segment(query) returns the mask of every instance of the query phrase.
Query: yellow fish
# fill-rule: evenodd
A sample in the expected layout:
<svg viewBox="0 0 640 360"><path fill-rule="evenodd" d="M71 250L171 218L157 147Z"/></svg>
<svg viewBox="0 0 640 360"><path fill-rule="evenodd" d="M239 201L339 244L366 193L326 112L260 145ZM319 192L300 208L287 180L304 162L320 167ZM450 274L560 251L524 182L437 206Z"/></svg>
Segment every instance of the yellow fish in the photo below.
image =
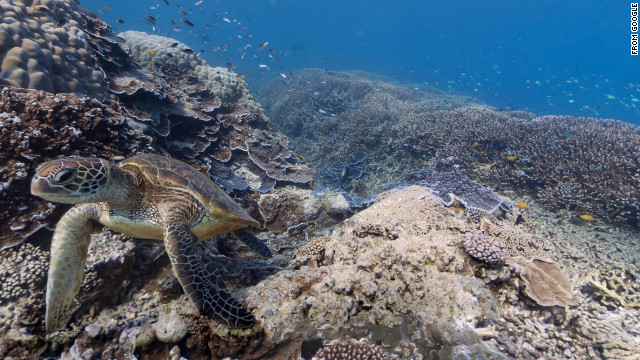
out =
<svg viewBox="0 0 640 360"><path fill-rule="evenodd" d="M586 214L582 214L584 215L580 215L580 219L581 218L586 221L594 221L595 219L592 215Z"/></svg>
<svg viewBox="0 0 640 360"><path fill-rule="evenodd" d="M479 144L476 140L472 145L474 146L478 146Z"/></svg>
<svg viewBox="0 0 640 360"><path fill-rule="evenodd" d="M516 207L522 209L524 209L528 207L528 205L526 203L522 202L515 204Z"/></svg>
<svg viewBox="0 0 640 360"><path fill-rule="evenodd" d="M509 161L514 161L518 158L515 156L508 156L507 159Z"/></svg>
<svg viewBox="0 0 640 360"><path fill-rule="evenodd" d="M155 51L151 49L147 49L146 52L151 55L154 55L155 53Z"/></svg>

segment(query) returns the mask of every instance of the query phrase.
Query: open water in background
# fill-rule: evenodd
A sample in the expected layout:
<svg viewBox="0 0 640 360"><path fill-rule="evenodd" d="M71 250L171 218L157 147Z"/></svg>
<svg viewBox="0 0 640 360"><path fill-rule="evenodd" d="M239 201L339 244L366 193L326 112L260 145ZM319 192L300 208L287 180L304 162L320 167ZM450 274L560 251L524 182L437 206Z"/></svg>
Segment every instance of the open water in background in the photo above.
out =
<svg viewBox="0 0 640 360"><path fill-rule="evenodd" d="M211 66L223 66L227 62L236 65L235 72L245 75L251 91L255 93L265 81L297 69L317 67L332 70L363 70L387 76L393 81L417 87L428 85L444 90L469 95L497 108L527 110L539 115L560 114L609 118L640 124L640 56L630 56L630 1L553 1L437 1L415 0L392 1L364 0L285 0L169 1L169 6L162 0L81 0L82 5L97 12L112 25L115 31L134 30L153 32L152 27L141 20L148 14L156 18L156 32L175 38L194 48ZM192 29L179 21L184 17L195 25ZM182 32L175 32L170 20L174 20ZM180 6L189 15L180 14ZM266 41L267 47L259 49Z"/></svg>

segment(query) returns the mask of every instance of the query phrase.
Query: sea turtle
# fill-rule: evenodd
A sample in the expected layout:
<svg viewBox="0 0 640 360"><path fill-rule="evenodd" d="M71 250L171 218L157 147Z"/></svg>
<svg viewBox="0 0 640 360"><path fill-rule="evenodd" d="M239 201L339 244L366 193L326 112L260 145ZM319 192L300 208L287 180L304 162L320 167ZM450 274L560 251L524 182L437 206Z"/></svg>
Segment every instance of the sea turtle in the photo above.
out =
<svg viewBox="0 0 640 360"><path fill-rule="evenodd" d="M226 192L193 167L172 158L150 154L141 154L114 164L101 158L62 158L44 163L37 170L31 182L31 193L52 202L77 204L64 214L56 226L51 245L51 255L46 294L46 330L50 332L64 328L75 295L79 292L92 231L91 219L113 230L139 238L163 240L175 275L189 298L200 310L226 322L230 327L250 327L255 321L254 315L229 293L217 269L199 241L235 231L246 226L259 226L258 222L228 196ZM267 246L246 230L239 238L266 258L271 255Z"/></svg>

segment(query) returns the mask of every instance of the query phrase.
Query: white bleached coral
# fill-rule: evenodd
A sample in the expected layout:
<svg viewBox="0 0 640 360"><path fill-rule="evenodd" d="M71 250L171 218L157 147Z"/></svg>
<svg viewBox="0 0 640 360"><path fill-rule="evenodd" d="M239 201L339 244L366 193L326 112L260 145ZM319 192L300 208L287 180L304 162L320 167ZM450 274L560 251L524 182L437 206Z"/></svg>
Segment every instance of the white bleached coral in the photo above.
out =
<svg viewBox="0 0 640 360"><path fill-rule="evenodd" d="M204 82L223 102L240 104L251 112L260 113L264 112L255 101L249 91L247 84L236 74L223 67L211 67L203 60L189 47L171 38L134 31L127 31L119 34L125 39L132 55L137 58L142 66L161 66L167 63L175 64L179 68L187 67L195 72L200 80Z"/></svg>
<svg viewBox="0 0 640 360"><path fill-rule="evenodd" d="M0 15L3 20L0 24L0 38L1 84L25 88L30 88L52 92L75 92L97 97L106 96L102 72L91 65L94 61L88 48L87 39L83 31L84 23L80 10L74 1L52 0L37 0L33 1L4 1L0 3Z"/></svg>

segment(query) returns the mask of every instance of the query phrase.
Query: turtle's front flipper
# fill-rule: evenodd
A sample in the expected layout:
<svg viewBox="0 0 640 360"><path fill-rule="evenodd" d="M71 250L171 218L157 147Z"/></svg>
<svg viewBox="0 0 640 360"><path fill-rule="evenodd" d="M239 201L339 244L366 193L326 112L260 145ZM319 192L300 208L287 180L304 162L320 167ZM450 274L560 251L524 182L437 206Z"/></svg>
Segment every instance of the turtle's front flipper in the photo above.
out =
<svg viewBox="0 0 640 360"><path fill-rule="evenodd" d="M231 295L225 285L215 264L211 262L211 258L207 255L203 246L189 228L186 220L174 218L171 223L166 224L164 231L166 251L170 259L176 276L191 301L202 311L212 315L226 322L229 327L248 327L253 325L255 321L253 314Z"/></svg>
<svg viewBox="0 0 640 360"><path fill-rule="evenodd" d="M82 283L86 258L92 229L90 219L97 219L98 209L96 204L81 204L73 207L61 218L56 227L51 244L50 261L46 292L46 315L45 322L47 332L53 332L63 328L69 316L69 312Z"/></svg>
<svg viewBox="0 0 640 360"><path fill-rule="evenodd" d="M271 258L272 256L271 252L267 245L260 239L244 228L242 228L229 234L246 244L250 248L262 256L266 258Z"/></svg>

